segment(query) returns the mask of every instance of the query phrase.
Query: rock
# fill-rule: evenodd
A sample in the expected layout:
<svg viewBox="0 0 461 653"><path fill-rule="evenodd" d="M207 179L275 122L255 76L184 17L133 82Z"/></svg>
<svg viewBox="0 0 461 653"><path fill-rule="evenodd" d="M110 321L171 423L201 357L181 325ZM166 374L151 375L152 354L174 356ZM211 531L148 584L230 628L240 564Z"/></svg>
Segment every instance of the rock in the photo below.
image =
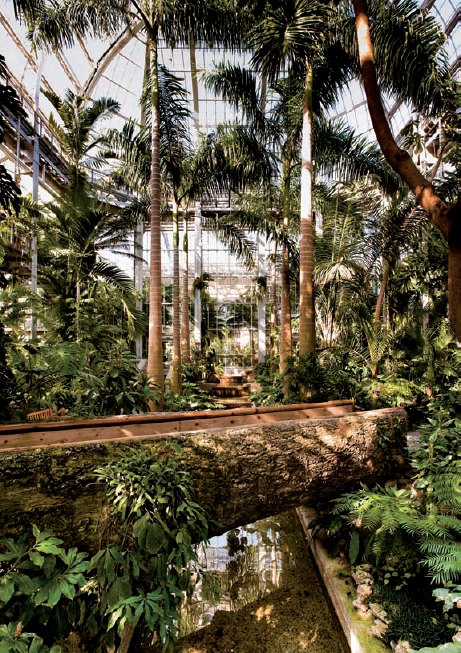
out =
<svg viewBox="0 0 461 653"><path fill-rule="evenodd" d="M372 635L380 639L382 639L384 634L386 633L388 626L388 625L379 619L375 619L374 624L371 629L371 631Z"/></svg>
<svg viewBox="0 0 461 653"><path fill-rule="evenodd" d="M353 605L359 612L360 616L364 617L367 616L371 616L371 612L368 608L367 601L372 593L372 588L370 584L361 584L357 586L357 599L353 601Z"/></svg>
<svg viewBox="0 0 461 653"><path fill-rule="evenodd" d="M355 581L357 585L361 585L365 584L372 585L373 583L373 578L369 570L371 569L371 565L366 564L357 566L352 576Z"/></svg>
<svg viewBox="0 0 461 653"><path fill-rule="evenodd" d="M375 603L369 603L369 607L373 615L373 616L387 624L389 623L389 619L387 618L387 614L384 609L382 605Z"/></svg>

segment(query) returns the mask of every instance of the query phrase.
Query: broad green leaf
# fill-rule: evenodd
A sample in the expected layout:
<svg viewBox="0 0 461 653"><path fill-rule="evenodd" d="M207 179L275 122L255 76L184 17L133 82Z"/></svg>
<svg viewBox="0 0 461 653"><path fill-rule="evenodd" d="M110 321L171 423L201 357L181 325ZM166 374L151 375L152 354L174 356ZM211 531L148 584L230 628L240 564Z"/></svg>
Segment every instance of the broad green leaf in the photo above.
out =
<svg viewBox="0 0 461 653"><path fill-rule="evenodd" d="M33 551L29 552L29 557L36 566L41 567L42 567L45 560L45 558L37 552L36 551Z"/></svg>
<svg viewBox="0 0 461 653"><path fill-rule="evenodd" d="M136 521L133 528L133 532L135 537L138 541L138 546L142 549L144 549L146 545L147 528L149 523L149 515L147 512L144 516Z"/></svg>
<svg viewBox="0 0 461 653"><path fill-rule="evenodd" d="M5 562L14 559L18 557L18 554L15 552L11 552L9 553L1 554L0 557L0 562Z"/></svg>
<svg viewBox="0 0 461 653"><path fill-rule="evenodd" d="M106 549L106 552L104 558L104 565L107 578L110 584L114 581L115 576L115 572L114 565L115 567L115 562L110 553L110 549Z"/></svg>
<svg viewBox="0 0 461 653"><path fill-rule="evenodd" d="M80 573L76 574L72 573L68 573L65 575L65 579L70 583L74 585L79 585L80 587L84 585L86 582L85 576L84 575Z"/></svg>
<svg viewBox="0 0 461 653"><path fill-rule="evenodd" d="M57 546L57 545L53 543L48 540L45 541L38 544L37 543L36 549L41 552L51 554L57 555L61 553L62 549ZM62 542L60 541L58 540L58 542Z"/></svg>
<svg viewBox="0 0 461 653"><path fill-rule="evenodd" d="M62 594L60 588L60 584L58 580L50 582L49 596L47 603L51 608L56 605L60 599Z"/></svg>
<svg viewBox="0 0 461 653"><path fill-rule="evenodd" d="M84 561L77 564L69 569L69 573L74 574L79 574L84 571L87 571L89 562L85 561Z"/></svg>
<svg viewBox="0 0 461 653"><path fill-rule="evenodd" d="M30 578L27 574L16 573L14 579L17 587L23 594L28 595L32 594L35 591L34 584Z"/></svg>
<svg viewBox="0 0 461 653"><path fill-rule="evenodd" d="M55 568L56 562L56 556L54 555L47 555L44 561L42 569L45 576L48 580L50 578L52 573Z"/></svg>
<svg viewBox="0 0 461 653"><path fill-rule="evenodd" d="M42 638L35 636L30 645L29 649L29 653L40 653L40 650L42 646L43 642Z"/></svg>
<svg viewBox="0 0 461 653"><path fill-rule="evenodd" d="M95 568L96 568L97 564L105 552L105 550L101 550L94 556L90 560L88 569L91 570Z"/></svg>
<svg viewBox="0 0 461 653"><path fill-rule="evenodd" d="M76 590L74 585L69 583L64 579L60 579L59 581L59 585L62 595L71 600L75 598Z"/></svg>
<svg viewBox="0 0 461 653"><path fill-rule="evenodd" d="M164 533L162 529L158 524L154 523L149 525L145 544L146 548L150 553L154 554L158 553L162 546L164 538Z"/></svg>
<svg viewBox="0 0 461 653"><path fill-rule="evenodd" d="M0 600L6 604L11 598L14 592L15 584L13 580L9 576L5 576L2 578L0 578Z"/></svg>
<svg viewBox="0 0 461 653"><path fill-rule="evenodd" d="M108 630L112 629L121 617L124 608L120 607L118 609L113 612L112 613L109 619L108 626L107 625Z"/></svg>
<svg viewBox="0 0 461 653"><path fill-rule="evenodd" d="M349 560L351 565L354 565L358 557L360 548L360 536L357 530L352 533L350 542L349 547Z"/></svg>
<svg viewBox="0 0 461 653"><path fill-rule="evenodd" d="M49 585L45 585L47 586L42 587L37 593L34 598L35 603L37 606L42 604L46 602L48 598L49 590Z"/></svg>

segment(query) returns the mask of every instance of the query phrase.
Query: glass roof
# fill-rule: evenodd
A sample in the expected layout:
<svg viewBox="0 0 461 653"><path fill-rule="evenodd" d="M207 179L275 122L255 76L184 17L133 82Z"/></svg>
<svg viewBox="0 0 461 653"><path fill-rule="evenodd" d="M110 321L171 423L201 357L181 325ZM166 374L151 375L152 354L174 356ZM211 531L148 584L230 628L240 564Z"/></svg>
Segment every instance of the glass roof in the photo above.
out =
<svg viewBox="0 0 461 653"><path fill-rule="evenodd" d="M0 0L0 40L8 46L2 48L15 85L20 87L22 96L33 107L38 71L43 61L41 86L53 90L61 96L68 87L79 93L86 93L93 99L109 96L119 101L121 106L120 115L112 119L111 125L120 127L129 116L137 120L140 116L139 99L141 92L145 54L145 38L139 26L129 33L125 31L114 43L93 39L78 43L72 48L58 54L42 53L34 54L26 37L25 26L15 19L11 0ZM459 8L453 0L429 0L425 4L441 23L447 34L447 48L455 77L460 75L461 19ZM372 136L372 130L364 95L359 82L353 82L343 92L340 100L329 115L344 118L358 133ZM225 103L206 90L199 76L198 89L199 123L201 131L211 131L218 123L232 120L236 113ZM192 83L190 47L179 47L173 50L161 46L160 51L160 62L183 79L192 104ZM196 47L196 66L198 71L211 69L215 62L233 60L245 66L250 54L235 54L224 50ZM411 116L410 107L392 104L384 99L395 134ZM40 110L46 118L53 109L43 93L40 98Z"/></svg>

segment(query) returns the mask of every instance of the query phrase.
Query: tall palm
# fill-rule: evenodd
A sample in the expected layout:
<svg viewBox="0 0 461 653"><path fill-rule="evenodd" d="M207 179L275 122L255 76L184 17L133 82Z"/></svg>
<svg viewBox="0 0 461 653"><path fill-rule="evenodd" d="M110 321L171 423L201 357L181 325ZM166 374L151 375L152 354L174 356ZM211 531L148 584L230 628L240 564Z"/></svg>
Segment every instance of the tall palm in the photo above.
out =
<svg viewBox="0 0 461 653"><path fill-rule="evenodd" d="M160 161L158 53L159 34L172 47L191 38L209 43L220 43L231 46L238 44L239 38L238 13L225 3L202 0L187 1L169 0L159 3L149 0L70 0L64 4L56 4L39 13L32 31L35 42L39 45L51 44L60 47L73 44L75 36L83 37L94 36L113 36L135 21L141 21L150 48L151 82L151 170L150 187L151 209L150 234L150 266L148 372L153 384L158 386L160 399L153 409L161 409L163 405L164 383L162 341L161 247L160 234Z"/></svg>
<svg viewBox="0 0 461 653"><path fill-rule="evenodd" d="M171 388L173 392L180 393L182 388L181 361L180 308L179 251L179 214L182 198L181 185L187 160L189 156L191 144L187 126L187 122L191 115L190 110L186 106L187 92L177 77L165 69L160 69L159 76L160 161L163 189L172 208L173 238L173 356L171 376ZM184 291L187 296L187 287Z"/></svg>
<svg viewBox="0 0 461 653"><path fill-rule="evenodd" d="M253 136L268 151L274 148L280 152L281 168L280 192L281 196L281 220L283 225L281 282L282 292L280 344L280 373L286 377L291 353L291 311L290 288L290 252L288 246L290 225L292 176L298 155L301 124L293 97L299 92L299 85L293 76L279 83L276 89L279 99L270 116L264 114L262 103L263 89L258 84L256 76L248 70L231 66L218 66L204 77L207 86L220 93L222 97L241 110L248 126L236 129L232 133ZM260 170L260 176L250 175L246 181L263 183L267 186L271 180L271 171Z"/></svg>
<svg viewBox="0 0 461 653"><path fill-rule="evenodd" d="M380 146L388 161L420 199L434 222L448 238L455 218L461 209L461 201L450 209L438 198L432 188L412 164L408 156L397 147L390 131L381 101L376 74L378 70L380 86L393 93L400 99L411 99L418 110L432 111L452 105L454 95L448 80L448 68L440 53L443 36L431 17L426 14L411 0L405 0L395 3L373 3L371 29L364 0L355 0L354 5L358 39L357 50L357 36L350 37L354 32L347 23L350 18L347 7L335 16L338 33L338 42L345 45L341 61L356 75L361 68L373 124ZM277 67L277 48L288 26L282 19L283 7L271 0L266 3L256 0L242 1L243 5L253 6L262 16L262 23L266 20L265 7L270 16L279 11L278 17L267 22L267 30L259 46L256 42L256 62L260 70L267 70L271 61L274 71ZM461 265L461 249L457 239L451 239L453 270L449 280L454 327L461 333L461 285L459 281ZM310 106L310 74L309 66L306 75L305 117L307 125ZM373 38L377 53L376 67L371 43ZM402 71L401 61L408 61L409 65ZM307 56L299 53L290 54L293 58ZM292 25L296 24L296 14L292 13ZM286 2L286 6L293 8L297 3ZM293 39L293 52L299 42ZM306 157L304 168L310 167ZM273 38L267 33L274 29ZM301 311L300 322L306 313ZM303 246L303 260L307 250ZM308 64L312 62L308 54ZM360 53L360 68L358 61Z"/></svg>
<svg viewBox="0 0 461 653"><path fill-rule="evenodd" d="M203 139L196 149L192 149L187 129L187 120L190 116L190 111L185 105L186 92L179 79L165 68L160 66L159 73L160 154L162 190L167 204L171 209L173 224L173 356L171 387L173 391L179 392L181 388L181 358L190 359L189 328L188 277L187 210L191 203L200 200L204 194L212 195L229 189L232 184L241 183L242 161L236 166L230 166L228 160L229 139L222 134L212 134ZM150 170L149 121L146 129L137 130L133 122L126 123L121 131L111 129L103 140L111 149L103 154L107 158L116 158L118 162L111 179L138 194L139 198L127 211L132 215L142 214L148 200L146 192ZM233 224L215 224L219 236L238 257L252 262L252 244ZM184 238L184 263L182 311L179 310L180 285L179 280L179 215L181 211L185 217ZM149 110L150 96L150 81L148 79L144 98ZM180 312L183 321L180 326Z"/></svg>
<svg viewBox="0 0 461 653"><path fill-rule="evenodd" d="M267 117L261 112L256 77L247 70L229 66L217 66L214 71L205 76L206 84L242 110L251 130L258 134L258 141L276 149L280 153L281 163L281 175L280 184L282 233L275 236L282 244L282 306L280 344L280 372L285 375L288 368L291 349L290 269L292 266L288 246L291 220L294 209L292 202L293 175L299 164L303 127L302 103L305 92L303 84L292 75L275 83L273 89L278 99ZM366 174L376 175L387 188L393 192L399 189L396 177L385 163L378 149L355 136L352 130L341 123L334 123L316 118L313 125L314 137L314 167L320 173L335 174L341 178L354 178ZM324 94L327 100L334 95L329 84L322 89L326 73L319 78L319 92L317 97ZM252 225L247 222L246 227L252 230Z"/></svg>
<svg viewBox="0 0 461 653"><path fill-rule="evenodd" d="M277 79L282 68L288 68L289 75L296 78L304 77L302 100L301 177L300 277L300 336L299 345L300 355L315 351L315 316L313 286L313 234L312 211L312 141L314 70L315 63L328 71L335 70L337 77L336 82L345 82L344 66L325 66L324 62L331 40L331 10L326 4L318 3L314 0L283 1L279 6L268 6L265 13L252 32L250 43L254 50L252 65L268 77L269 81ZM337 83L329 85L330 102L333 89L338 88ZM281 332L281 344L285 339L283 326ZM291 344L287 341L286 349L289 356ZM336 64L340 63L341 59L337 57ZM333 52L336 55L337 45Z"/></svg>

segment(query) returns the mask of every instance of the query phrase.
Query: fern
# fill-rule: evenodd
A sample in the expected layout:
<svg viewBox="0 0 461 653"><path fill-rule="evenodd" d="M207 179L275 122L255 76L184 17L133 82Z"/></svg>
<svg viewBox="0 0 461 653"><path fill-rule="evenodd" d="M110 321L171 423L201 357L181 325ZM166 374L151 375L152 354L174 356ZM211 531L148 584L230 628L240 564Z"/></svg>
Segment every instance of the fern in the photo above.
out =
<svg viewBox="0 0 461 653"><path fill-rule="evenodd" d="M454 581L461 577L461 541L442 541L439 539L434 539L425 541L421 543L421 549L423 553L434 554L424 559L423 564L428 567L430 574L435 582L439 584L448 581Z"/></svg>
<svg viewBox="0 0 461 653"><path fill-rule="evenodd" d="M432 479L422 503L417 502L411 491L392 487L377 487L373 490L365 489L345 495L335 502L334 514L349 512L348 520L373 534L372 540L367 547L365 554L376 566L383 562L402 560L412 552L424 556L421 562L428 568L430 576L437 582L457 579L461 574L461 543L456 540L461 538L461 520L456 516L460 514L459 477L451 467L447 473L440 473Z"/></svg>

